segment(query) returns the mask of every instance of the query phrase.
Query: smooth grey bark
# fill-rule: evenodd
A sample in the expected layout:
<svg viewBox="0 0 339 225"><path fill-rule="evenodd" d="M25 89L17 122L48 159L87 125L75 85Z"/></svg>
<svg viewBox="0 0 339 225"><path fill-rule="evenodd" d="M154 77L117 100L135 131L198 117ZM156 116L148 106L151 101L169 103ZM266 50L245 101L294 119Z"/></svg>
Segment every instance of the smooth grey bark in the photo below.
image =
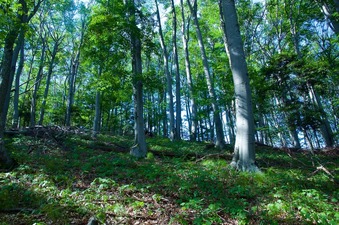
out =
<svg viewBox="0 0 339 225"><path fill-rule="evenodd" d="M172 85L172 78L169 70L168 53L166 45L164 39L161 23L160 15L158 5L158 1L156 0L155 1L157 12L157 17L159 28L160 41L161 47L163 51L163 57L165 74L167 81L167 91L169 98L169 115L170 121L169 119L170 125L169 126L170 136L170 140L174 140L176 135L175 130L174 108L173 92Z"/></svg>
<svg viewBox="0 0 339 225"><path fill-rule="evenodd" d="M23 70L25 57L24 58L24 30L21 30L21 32L20 36L22 36L23 38L23 42L20 51L20 58L18 68L15 77L15 92L13 98L13 117L12 128L14 129L18 129L19 127L19 94L20 88L19 90L20 84L20 79L22 71Z"/></svg>
<svg viewBox="0 0 339 225"><path fill-rule="evenodd" d="M225 148L225 144L223 128L218 105L216 100L216 96L213 83L212 81L210 69L207 57L199 24L197 13L197 1L195 0L193 2L193 6L190 1L191 0L187 0L188 5L193 18L194 23L196 28L196 32L199 46L201 53L202 60L203 62L204 72L206 79L209 95L211 99L211 103L213 112L213 116L215 124L216 132L216 141L215 146L221 149Z"/></svg>
<svg viewBox="0 0 339 225"><path fill-rule="evenodd" d="M93 124L93 130L92 135L94 138L98 134L100 130L101 112L100 102L101 96L100 90L96 90L95 110L95 114ZM102 68L100 67L98 76L98 80L100 77L102 72Z"/></svg>
<svg viewBox="0 0 339 225"><path fill-rule="evenodd" d="M176 75L176 112L175 139L180 141L181 137L181 127L182 123L181 112L181 88L180 79L181 81L180 75L179 64L177 46L177 19L175 7L174 2L174 0L171 0L172 16L172 23L173 31L172 35L173 49L174 65L173 63L174 69L174 71Z"/></svg>
<svg viewBox="0 0 339 225"><path fill-rule="evenodd" d="M244 50L239 27L238 19L234 0L221 0L220 5L221 15L223 15L223 29L226 39L226 48L233 77L235 94L236 114L236 122L237 132L234 150L234 154L231 165L232 166L237 169L243 171L257 172L259 170L255 164L255 150L254 135L255 131L254 126L254 120L251 97L251 92Z"/></svg>
<svg viewBox="0 0 339 225"><path fill-rule="evenodd" d="M60 44L62 43L64 37L62 36L58 36L58 34L55 35L51 34L51 36L54 41L53 51L52 52L50 57L51 57L49 64L49 66L46 81L46 85L43 97L43 99L40 111L40 116L39 123L37 124L42 125L43 123L45 110L47 98L48 98L50 84L51 78L53 71L54 64L57 52L58 52Z"/></svg>
<svg viewBox="0 0 339 225"><path fill-rule="evenodd" d="M66 112L65 125L70 127L71 123L71 119L72 109L74 104L75 86L76 80L76 76L77 76L80 63L80 61L81 49L83 45L85 32L86 28L86 18L82 18L81 25L80 37L79 46L78 44L76 51L75 49L75 54L71 59L70 68L70 73L68 85L68 92L67 103Z"/></svg>
<svg viewBox="0 0 339 225"><path fill-rule="evenodd" d="M145 157L147 153L147 149L144 130L143 105L143 94L142 71L141 43L140 36L140 30L137 25L135 8L136 6L134 0L131 0L130 12L131 20L131 27L132 27L130 35L131 35L131 43L132 59L133 81L133 88L134 110L134 118L135 122L134 127L135 140L134 141L135 145L131 148L130 153L134 157L141 158Z"/></svg>
<svg viewBox="0 0 339 225"><path fill-rule="evenodd" d="M197 106L196 106L194 93L192 76L191 74L191 70L190 57L188 48L189 34L189 21L191 20L188 20L186 25L186 20L185 16L183 0L180 0L181 9L182 23L182 35L183 49L185 53L185 68L187 80L187 84L190 97L191 119L192 122L190 128L190 140L194 142L197 138L197 129L198 125L197 114Z"/></svg>
<svg viewBox="0 0 339 225"><path fill-rule="evenodd" d="M42 44L41 54L39 62L39 67L35 82L34 88L31 101L31 109L30 126L33 127L36 125L36 112L37 98L37 94L40 87L41 81L43 77L43 73L45 58L46 49L47 41L47 35L46 33L44 34L40 34L40 36ZM41 25L41 32L45 31L44 30L44 29Z"/></svg>

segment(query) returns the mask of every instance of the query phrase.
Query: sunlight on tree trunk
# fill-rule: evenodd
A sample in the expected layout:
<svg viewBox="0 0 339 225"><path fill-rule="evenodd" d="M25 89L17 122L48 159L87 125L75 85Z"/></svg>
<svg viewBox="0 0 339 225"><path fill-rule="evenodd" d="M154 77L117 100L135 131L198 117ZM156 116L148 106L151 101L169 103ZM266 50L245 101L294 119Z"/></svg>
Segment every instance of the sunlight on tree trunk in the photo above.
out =
<svg viewBox="0 0 339 225"><path fill-rule="evenodd" d="M231 166L239 170L244 171L257 172L259 170L255 164L254 122L253 112L251 98L251 93L247 68L243 47L234 0L221 0L220 4L220 8L223 21L222 25L225 35L226 41L225 45L229 60L233 76L235 94L236 108L236 125L237 131L233 158Z"/></svg>

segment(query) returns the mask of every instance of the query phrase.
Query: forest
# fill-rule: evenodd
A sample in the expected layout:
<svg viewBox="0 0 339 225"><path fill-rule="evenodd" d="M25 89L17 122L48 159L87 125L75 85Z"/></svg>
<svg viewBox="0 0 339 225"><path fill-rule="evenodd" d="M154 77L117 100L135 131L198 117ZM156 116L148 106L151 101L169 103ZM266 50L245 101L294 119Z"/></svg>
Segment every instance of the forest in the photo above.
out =
<svg viewBox="0 0 339 225"><path fill-rule="evenodd" d="M339 4L338 0L95 0L0 0L0 224L272 224L339 224Z"/></svg>

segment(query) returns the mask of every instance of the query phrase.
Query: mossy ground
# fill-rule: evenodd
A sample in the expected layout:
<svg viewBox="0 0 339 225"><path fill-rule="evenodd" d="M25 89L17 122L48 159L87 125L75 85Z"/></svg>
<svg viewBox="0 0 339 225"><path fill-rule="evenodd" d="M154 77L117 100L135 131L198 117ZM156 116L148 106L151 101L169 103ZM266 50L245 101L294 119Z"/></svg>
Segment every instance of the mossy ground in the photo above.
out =
<svg viewBox="0 0 339 225"><path fill-rule="evenodd" d="M321 154L313 155L303 152L295 153L284 150L265 147L256 147L257 162L262 174L252 174L234 171L229 166L231 158L231 147L227 150L221 151L209 147L209 143L185 142L187 141L174 142L161 138L147 138L148 146L151 152L146 159L135 159L129 155L128 148L132 146L131 137L114 137L100 134L94 141L91 137L73 135L66 138L60 147L47 140L23 136L7 139L7 147L21 166L9 173L0 173L0 224L86 224L90 217L95 216L100 222L108 224L339 224L339 190L337 181L339 177L339 161L337 151L332 151L336 154Z"/></svg>

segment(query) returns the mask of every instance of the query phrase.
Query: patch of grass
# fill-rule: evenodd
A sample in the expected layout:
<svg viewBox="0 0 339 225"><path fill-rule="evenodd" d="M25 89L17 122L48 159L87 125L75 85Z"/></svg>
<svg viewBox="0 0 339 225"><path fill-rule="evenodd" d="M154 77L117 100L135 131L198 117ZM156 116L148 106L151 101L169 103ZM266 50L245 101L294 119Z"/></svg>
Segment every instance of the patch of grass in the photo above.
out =
<svg viewBox="0 0 339 225"><path fill-rule="evenodd" d="M42 223L51 224L86 223L91 216L96 216L99 221L111 224L130 224L135 222L144 223L151 221L160 224L218 224L236 222L242 224L339 224L338 204L339 194L337 185L328 174L321 170L317 171L317 167L321 162L338 180L338 159L324 155L314 156L298 153L290 154L284 151L268 148L257 148L257 158L263 174L253 174L238 172L229 168L228 161L222 158L212 158L208 155L219 154L229 154L214 148L206 148L208 143L188 142L184 141L174 142L159 137L147 139L149 148L156 154L149 153L146 159L135 159L128 154L128 146L132 146L130 139L125 137L113 137L99 134L96 141L89 137L71 136L64 141L65 149L48 149L44 151L29 151L25 143L41 142L29 137L22 137L11 139L8 147L22 166L9 173L0 173L0 223L17 224L19 218L23 224ZM126 146L126 152L111 150L100 151L100 146ZM10 209L24 209L14 214L6 213Z"/></svg>

